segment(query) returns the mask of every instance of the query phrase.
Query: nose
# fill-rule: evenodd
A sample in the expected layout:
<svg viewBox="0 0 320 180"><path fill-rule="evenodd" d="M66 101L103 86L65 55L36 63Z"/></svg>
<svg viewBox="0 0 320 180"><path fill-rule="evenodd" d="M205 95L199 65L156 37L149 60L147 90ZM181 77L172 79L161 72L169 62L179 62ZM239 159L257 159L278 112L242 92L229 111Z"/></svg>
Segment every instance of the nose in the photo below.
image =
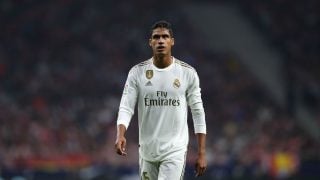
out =
<svg viewBox="0 0 320 180"><path fill-rule="evenodd" d="M160 37L158 42L159 44L163 44L164 42L164 38Z"/></svg>

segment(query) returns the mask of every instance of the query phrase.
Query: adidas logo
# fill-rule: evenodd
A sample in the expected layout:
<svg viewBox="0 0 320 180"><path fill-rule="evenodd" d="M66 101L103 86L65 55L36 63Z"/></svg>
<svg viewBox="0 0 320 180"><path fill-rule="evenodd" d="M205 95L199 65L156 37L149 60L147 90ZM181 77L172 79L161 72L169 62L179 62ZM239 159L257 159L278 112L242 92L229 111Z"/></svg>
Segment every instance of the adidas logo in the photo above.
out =
<svg viewBox="0 0 320 180"><path fill-rule="evenodd" d="M151 81L149 81L144 85L147 86L152 86L152 85Z"/></svg>

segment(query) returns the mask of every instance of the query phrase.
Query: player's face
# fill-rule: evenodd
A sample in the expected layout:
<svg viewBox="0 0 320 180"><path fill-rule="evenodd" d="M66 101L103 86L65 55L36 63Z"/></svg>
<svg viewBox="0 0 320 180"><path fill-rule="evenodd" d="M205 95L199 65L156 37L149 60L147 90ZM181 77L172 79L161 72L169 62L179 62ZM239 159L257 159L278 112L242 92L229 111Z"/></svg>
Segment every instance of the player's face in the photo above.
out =
<svg viewBox="0 0 320 180"><path fill-rule="evenodd" d="M155 55L170 55L171 57L171 48L174 44L174 38L172 38L170 34L168 29L164 28L157 28L153 30L151 37L149 40L149 44L152 48L154 56Z"/></svg>

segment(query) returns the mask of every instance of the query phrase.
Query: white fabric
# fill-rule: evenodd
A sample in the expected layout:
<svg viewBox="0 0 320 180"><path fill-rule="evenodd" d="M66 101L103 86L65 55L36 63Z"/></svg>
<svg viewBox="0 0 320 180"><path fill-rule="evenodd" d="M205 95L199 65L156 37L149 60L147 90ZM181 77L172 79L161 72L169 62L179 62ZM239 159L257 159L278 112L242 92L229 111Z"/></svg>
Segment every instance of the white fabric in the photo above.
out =
<svg viewBox="0 0 320 180"><path fill-rule="evenodd" d="M136 104L137 102L138 108L139 140L140 146L140 154L143 159L150 161L157 161L161 159L172 152L179 151L186 148L189 140L188 135L187 117L188 105L191 110L195 133L206 133L205 115L202 102L199 84L199 79L195 69L185 63L174 58L172 64L166 68L162 69L155 67L152 58L135 66L129 72L121 100L118 114L117 125L122 124L128 128Z"/></svg>
<svg viewBox="0 0 320 180"><path fill-rule="evenodd" d="M176 153L169 158L169 157L161 161L153 162L147 161L143 159L140 156L139 160L140 173L139 171L139 173L142 180L182 180L184 175L186 160L186 151L182 151L178 153Z"/></svg>

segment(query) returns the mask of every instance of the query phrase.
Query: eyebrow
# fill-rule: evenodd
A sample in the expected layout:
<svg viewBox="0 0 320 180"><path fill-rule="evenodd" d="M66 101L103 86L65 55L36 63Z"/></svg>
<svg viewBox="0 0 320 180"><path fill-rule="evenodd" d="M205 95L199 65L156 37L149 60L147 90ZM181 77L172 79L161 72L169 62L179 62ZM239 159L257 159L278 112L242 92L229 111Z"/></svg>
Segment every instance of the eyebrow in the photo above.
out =
<svg viewBox="0 0 320 180"><path fill-rule="evenodd" d="M168 34L156 34L152 35L152 37L153 39L163 37L164 38L168 38L171 36Z"/></svg>

